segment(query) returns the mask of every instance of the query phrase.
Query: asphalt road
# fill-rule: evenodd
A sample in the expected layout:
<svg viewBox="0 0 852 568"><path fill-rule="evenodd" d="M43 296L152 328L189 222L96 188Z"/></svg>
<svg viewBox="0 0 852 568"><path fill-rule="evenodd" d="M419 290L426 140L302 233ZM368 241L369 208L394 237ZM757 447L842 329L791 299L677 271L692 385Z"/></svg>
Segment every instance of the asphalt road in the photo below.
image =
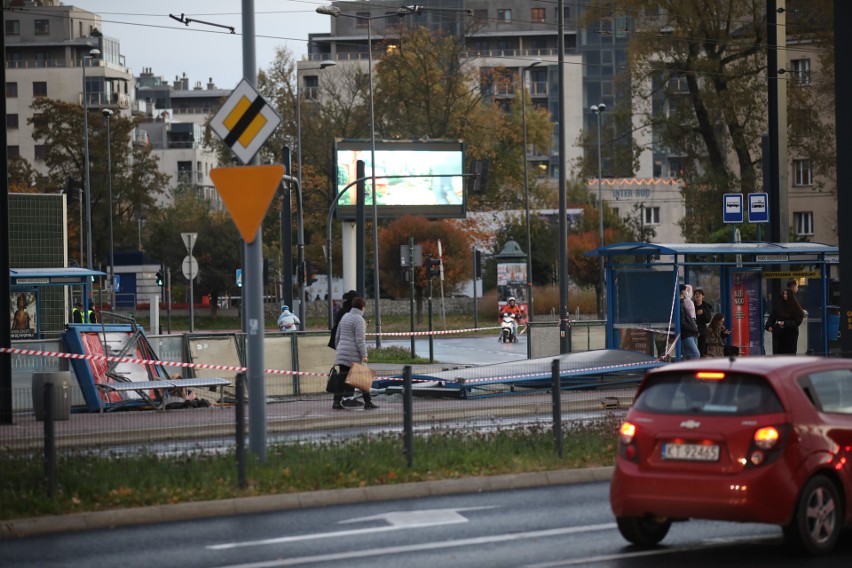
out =
<svg viewBox="0 0 852 568"><path fill-rule="evenodd" d="M0 540L0 555L3 567L115 567L130 568L156 566L252 568L283 566L336 566L380 568L433 568L439 566L467 568L590 566L630 568L667 566L696 568L741 567L846 568L852 561L852 539L847 537L835 553L819 560L792 555L782 542L780 529L773 526L696 521L676 524L661 547L643 551L627 545L617 531L608 503L608 482L597 482L523 489L335 505L269 513L215 518L11 540Z"/></svg>
<svg viewBox="0 0 852 568"><path fill-rule="evenodd" d="M498 341L496 331L493 337L437 337L433 339L432 351L434 360L446 364L454 364L483 365L523 360L527 359L527 336L521 336L518 343L503 343ZM415 352L417 356L429 358L429 339L415 339ZM399 346L410 349L410 339L403 340L382 340L382 347Z"/></svg>

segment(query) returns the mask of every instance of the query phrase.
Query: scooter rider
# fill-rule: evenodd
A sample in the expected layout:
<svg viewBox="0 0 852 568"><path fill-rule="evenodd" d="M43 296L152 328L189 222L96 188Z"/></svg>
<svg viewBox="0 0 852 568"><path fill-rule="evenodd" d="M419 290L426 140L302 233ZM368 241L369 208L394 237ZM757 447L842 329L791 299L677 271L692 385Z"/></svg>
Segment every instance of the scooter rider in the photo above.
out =
<svg viewBox="0 0 852 568"><path fill-rule="evenodd" d="M514 297L510 297L506 306L502 307L501 314L510 314L513 318L513 334L516 339L518 335L517 331L519 323L523 318L524 314L522 309L518 306Z"/></svg>

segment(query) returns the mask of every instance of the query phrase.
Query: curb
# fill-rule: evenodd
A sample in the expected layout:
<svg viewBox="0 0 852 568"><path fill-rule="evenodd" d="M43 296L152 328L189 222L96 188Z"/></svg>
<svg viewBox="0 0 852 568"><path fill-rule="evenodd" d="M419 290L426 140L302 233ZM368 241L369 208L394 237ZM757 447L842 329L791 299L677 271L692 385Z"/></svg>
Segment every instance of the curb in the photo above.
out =
<svg viewBox="0 0 852 568"><path fill-rule="evenodd" d="M335 505L478 492L509 490L533 487L597 482L611 479L613 466L582 469L559 470L405 483L389 485L258 496L221 500L145 507L42 517L15 519L0 522L0 539L18 538L56 533L95 530L146 524L182 521L219 516L261 513Z"/></svg>

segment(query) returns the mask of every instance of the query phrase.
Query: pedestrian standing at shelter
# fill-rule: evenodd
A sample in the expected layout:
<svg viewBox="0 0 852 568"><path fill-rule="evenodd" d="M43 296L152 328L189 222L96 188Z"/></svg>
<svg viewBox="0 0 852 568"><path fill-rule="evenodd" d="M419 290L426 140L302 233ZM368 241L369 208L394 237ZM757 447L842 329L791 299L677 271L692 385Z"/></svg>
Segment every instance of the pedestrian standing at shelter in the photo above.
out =
<svg viewBox="0 0 852 568"><path fill-rule="evenodd" d="M722 357L725 353L725 341L731 331L724 327L724 314L717 313L714 314L710 323L707 327L707 335L706 339L707 343L707 357Z"/></svg>
<svg viewBox="0 0 852 568"><path fill-rule="evenodd" d="M687 294L687 285L680 284L680 322L681 344L681 355L684 360L695 359L700 357L697 345L698 328L694 318L690 313L694 313L694 306Z"/></svg>
<svg viewBox="0 0 852 568"><path fill-rule="evenodd" d="M83 308L83 303L79 300L74 302L74 306L72 309L72 323L86 323L87 318L86 313Z"/></svg>
<svg viewBox="0 0 852 568"><path fill-rule="evenodd" d="M781 292L781 296L776 302L765 324L765 329L772 333L772 355L789 354L795 355L797 351L798 335L798 330L804 318L804 312L797 300L794 293L786 288Z"/></svg>
<svg viewBox="0 0 852 568"><path fill-rule="evenodd" d="M705 301L705 294L702 288L696 288L694 294L695 318L699 333L697 342L700 355L703 356L707 355L708 327L713 316L713 307L710 303Z"/></svg>
<svg viewBox="0 0 852 568"><path fill-rule="evenodd" d="M352 309L341 318L336 333L336 350L335 363L338 367L341 375L341 382L345 385L345 378L348 374L351 367L354 363L366 364L368 360L368 354L366 340L366 322L363 316L366 304L364 299L359 296L352 299ZM333 409L338 410L343 410L342 400L348 389L334 394ZM370 392L366 389L363 393L365 410L378 408L372 401Z"/></svg>

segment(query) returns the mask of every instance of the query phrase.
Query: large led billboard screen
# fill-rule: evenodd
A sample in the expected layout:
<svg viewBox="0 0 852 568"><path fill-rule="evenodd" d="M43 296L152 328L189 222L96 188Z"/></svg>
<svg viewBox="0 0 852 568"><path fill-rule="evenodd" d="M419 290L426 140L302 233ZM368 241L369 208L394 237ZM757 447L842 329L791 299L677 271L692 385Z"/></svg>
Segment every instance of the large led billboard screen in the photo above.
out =
<svg viewBox="0 0 852 568"><path fill-rule="evenodd" d="M460 141L376 141L376 196L378 216L384 218L399 217L408 214L433 218L464 217L466 209L464 190L464 144ZM337 178L336 189L338 194L345 191L338 201L338 218L354 220L356 199L356 164L359 159L365 162L365 174L368 178L372 174L370 140L337 140L335 153ZM372 191L371 178L365 181L365 196L366 216L370 218L372 209Z"/></svg>

